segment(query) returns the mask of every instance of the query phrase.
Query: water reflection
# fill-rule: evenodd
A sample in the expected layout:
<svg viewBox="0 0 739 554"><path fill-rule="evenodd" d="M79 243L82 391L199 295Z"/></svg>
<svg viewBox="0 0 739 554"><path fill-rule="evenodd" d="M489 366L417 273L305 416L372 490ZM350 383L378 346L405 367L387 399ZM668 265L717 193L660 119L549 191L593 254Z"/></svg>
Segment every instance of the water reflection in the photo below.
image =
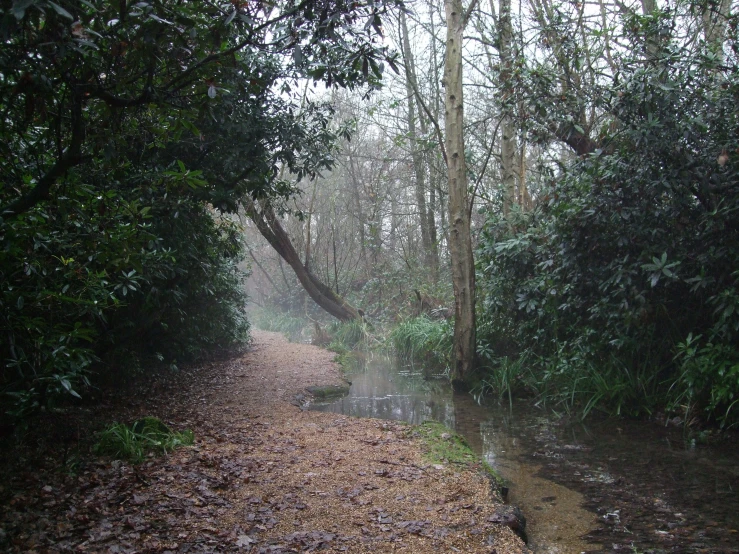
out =
<svg viewBox="0 0 739 554"><path fill-rule="evenodd" d="M454 404L451 398L451 390L446 382L441 379L424 380L421 372L408 367L393 372L389 359L382 357L370 359L361 371L351 376L352 384L349 395L328 404L317 404L312 408L321 411L328 411L361 417L384 419L401 420L416 424L429 420L440 421L453 428L455 423L454 416Z"/></svg>
<svg viewBox="0 0 739 554"><path fill-rule="evenodd" d="M351 377L352 385L349 395L330 403L313 405L313 409L360 417L401 420L416 424L429 420L441 422L464 436L472 448L501 473L510 486L509 500L524 510L528 520L529 547L536 553L580 552L593 546L579 539L595 523L594 516L580 507L582 496L552 482L535 476L539 466L521 462L517 438L510 434L511 414L491 419L490 409L478 405L471 396L454 394L446 380L440 378L424 380L422 372L411 368L394 369L389 359L376 358ZM541 502L541 498L549 498L549 502Z"/></svg>
<svg viewBox="0 0 739 554"><path fill-rule="evenodd" d="M458 431L510 484L510 501L522 508L527 517L532 550L539 553L566 553L614 551L738 553L739 547L739 450L733 445L694 448L677 429L639 422L589 419L587 423L557 419L527 404L479 406L469 395L454 395L445 380L424 380L420 371L407 368L394 369L388 359L374 358L354 376L349 396L328 404L317 405L313 408L355 416L402 420L417 424L427 420L437 420Z"/></svg>

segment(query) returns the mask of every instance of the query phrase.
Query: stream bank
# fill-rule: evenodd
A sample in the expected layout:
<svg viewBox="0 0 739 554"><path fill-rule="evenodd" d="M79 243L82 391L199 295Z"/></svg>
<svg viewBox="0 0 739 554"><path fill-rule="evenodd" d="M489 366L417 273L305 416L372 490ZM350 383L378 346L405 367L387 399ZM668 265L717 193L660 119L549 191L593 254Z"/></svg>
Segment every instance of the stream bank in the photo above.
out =
<svg viewBox="0 0 739 554"><path fill-rule="evenodd" d="M55 415L22 444L4 445L0 482L0 549L10 552L243 552L265 554L312 551L364 553L397 551L418 554L446 552L517 554L526 550L510 528L490 520L500 504L480 471L451 464L430 464L422 457L421 444L407 424L304 411L292 404L301 390L311 386L341 385L343 381L332 353L309 345L289 343L278 334L254 331L254 345L246 354L178 373L127 396L110 396L100 406L71 408ZM82 438L114 421L130 422L146 415L156 416L174 430L193 429L196 444L134 466L126 462L92 457L85 441L68 444L62 457L61 434L47 432L56 426Z"/></svg>
<svg viewBox="0 0 739 554"><path fill-rule="evenodd" d="M378 355L354 375L348 397L316 405L312 408L341 414L420 423L427 420L440 421L464 436L473 448L510 483L510 502L522 508L528 521L529 546L537 553L617 552L664 553L739 553L739 450L734 439L722 445L697 446L684 436L682 428L660 426L651 422L590 418L586 422L559 416L527 403L478 405L469 394L454 394L445 379L423 379L423 368L397 367L392 361Z"/></svg>

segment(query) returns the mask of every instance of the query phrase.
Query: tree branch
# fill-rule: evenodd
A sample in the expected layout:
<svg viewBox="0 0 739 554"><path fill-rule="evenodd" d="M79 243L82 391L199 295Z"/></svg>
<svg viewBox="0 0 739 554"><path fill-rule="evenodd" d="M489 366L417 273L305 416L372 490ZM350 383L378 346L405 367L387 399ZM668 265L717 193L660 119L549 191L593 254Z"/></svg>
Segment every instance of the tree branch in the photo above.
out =
<svg viewBox="0 0 739 554"><path fill-rule="evenodd" d="M462 17L462 23L463 29L467 24L470 18L472 13L477 6L479 0L472 0L468 8L465 12Z"/></svg>
<svg viewBox="0 0 739 554"><path fill-rule="evenodd" d="M82 113L82 97L79 90L75 89L73 103L71 111L72 127L72 135L69 145L53 165L38 181L35 187L26 194L4 206L0 210L0 215L6 218L12 218L26 212L48 197L51 187L71 168L81 163L82 159L81 153L84 136L84 121Z"/></svg>

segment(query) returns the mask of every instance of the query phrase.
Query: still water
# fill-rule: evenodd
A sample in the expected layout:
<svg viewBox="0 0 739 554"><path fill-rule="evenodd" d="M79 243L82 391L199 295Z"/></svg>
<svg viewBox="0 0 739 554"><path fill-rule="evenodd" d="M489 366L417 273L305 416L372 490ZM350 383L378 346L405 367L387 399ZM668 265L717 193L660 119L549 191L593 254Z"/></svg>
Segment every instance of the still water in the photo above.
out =
<svg viewBox="0 0 739 554"><path fill-rule="evenodd" d="M678 552L739 553L739 453L735 443L708 447L695 445L684 437L682 428L668 428L656 424L615 420L575 422L522 402L480 405L468 394L454 394L443 379L424 379L420 369L394 367L390 361L378 356L349 378L353 382L348 396L331 402L314 404L312 409L362 417L401 420L416 424L429 420L440 421L464 436L472 447L507 480L510 490L508 501L522 508L528 522L529 547L536 553L625 552L654 553Z"/></svg>

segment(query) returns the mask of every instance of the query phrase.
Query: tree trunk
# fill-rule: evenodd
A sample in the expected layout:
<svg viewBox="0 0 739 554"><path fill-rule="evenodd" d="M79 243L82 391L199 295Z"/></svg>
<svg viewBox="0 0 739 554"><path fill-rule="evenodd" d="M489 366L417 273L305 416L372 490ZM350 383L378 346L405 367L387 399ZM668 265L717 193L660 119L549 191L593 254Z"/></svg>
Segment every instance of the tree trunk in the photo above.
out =
<svg viewBox="0 0 739 554"><path fill-rule="evenodd" d="M503 206L504 216L508 219L512 207L515 202L516 190L516 148L515 127L511 112L510 98L513 94L512 85L512 34L511 9L511 0L500 0L500 15L498 24L499 32L499 52L502 69L501 75L503 92L504 112L502 124L501 151L501 167L503 191Z"/></svg>
<svg viewBox="0 0 739 554"><path fill-rule="evenodd" d="M501 167L503 191L503 207L504 217L508 219L512 207L516 200L516 170L515 172L516 158L515 127L512 118L508 115L504 115L502 124L501 151Z"/></svg>
<svg viewBox="0 0 739 554"><path fill-rule="evenodd" d="M474 369L476 358L475 299L475 278L470 223L469 199L463 129L462 39L466 20L461 0L445 0L447 30L446 53L444 70L445 94L445 146L447 157L449 196L449 245L455 302L454 363L451 376L453 383L461 383Z"/></svg>
<svg viewBox="0 0 739 554"><path fill-rule="evenodd" d="M262 235L278 253L292 268L301 284L312 299L324 310L341 321L349 321L361 318L361 313L319 280L302 262L298 254L271 207L267 203L260 208L249 198L244 201L247 215L251 218Z"/></svg>
<svg viewBox="0 0 739 554"><path fill-rule="evenodd" d="M412 55L406 22L405 13L401 11L400 17L405 71L408 117L408 133L414 170L416 203L418 208L424 261L428 265L430 248L430 234L427 223L427 216L425 182L426 173L423 155L418 146L418 141L416 125L416 116L414 86L415 80Z"/></svg>
<svg viewBox="0 0 739 554"><path fill-rule="evenodd" d="M719 55L723 60L723 46L727 25L731 15L731 0L715 0L715 2L707 2L703 8L702 21L705 40L707 46L713 53Z"/></svg>

